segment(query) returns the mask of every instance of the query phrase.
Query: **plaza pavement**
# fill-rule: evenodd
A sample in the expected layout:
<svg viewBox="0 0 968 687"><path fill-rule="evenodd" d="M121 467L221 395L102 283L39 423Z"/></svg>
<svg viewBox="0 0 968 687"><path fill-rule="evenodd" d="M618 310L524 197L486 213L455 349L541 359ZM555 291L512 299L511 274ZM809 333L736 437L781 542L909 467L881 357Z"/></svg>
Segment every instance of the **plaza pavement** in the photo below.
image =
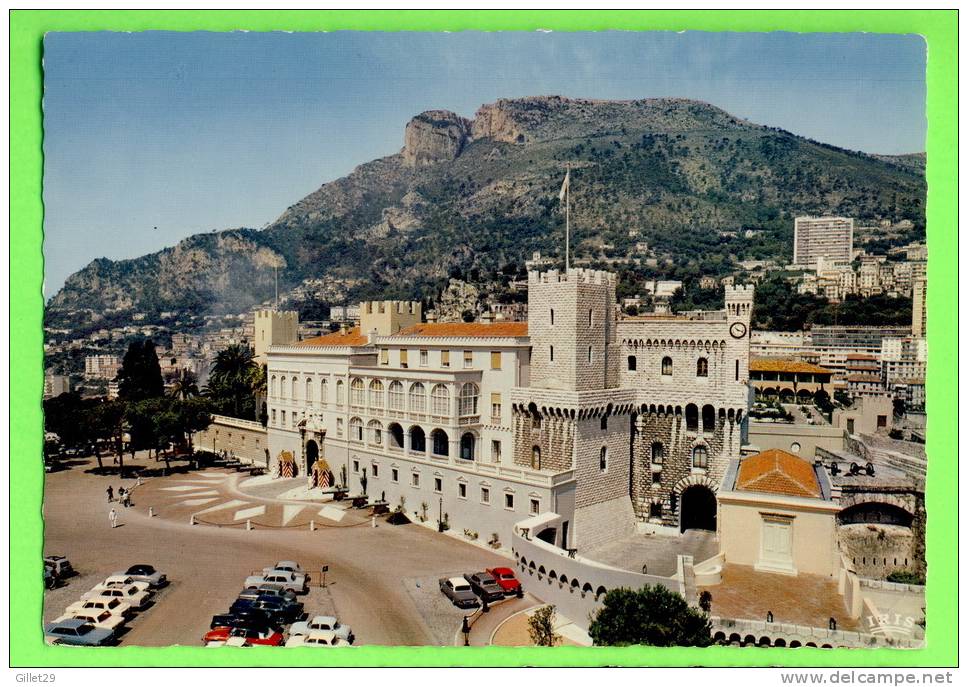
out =
<svg viewBox="0 0 968 687"><path fill-rule="evenodd" d="M437 533L417 525L391 526L380 520L374 529L363 512L346 511L341 521L310 531L308 524L323 508L315 503L290 518L287 527L268 527L286 518L286 502L239 489L240 481L253 478L219 468L149 478L139 487L133 478L93 474L94 459L74 462L71 468L46 475L44 505L45 529L44 553L66 555L79 573L59 588L45 592L44 622L63 614L64 608L108 575L136 563L149 563L168 574L172 584L157 595L157 602L133 620L121 643L149 646L198 645L214 614L225 612L241 588L246 575L285 558L298 561L316 579L322 565L329 565L326 590L315 586L305 600L308 613L332 612L355 630L358 644L409 645L436 645L454 636L461 616L438 613L409 591L406 580L425 580L434 591L438 576L508 564L499 554ZM211 506L207 503L184 503L211 498L213 506L235 500L244 502L208 513L212 521L230 526L190 525L190 514ZM107 485L134 488L132 509L106 502ZM236 518L238 512L265 506L265 512L249 518L257 523L250 532ZM132 469L157 468L159 464L143 455L124 461ZM120 527L111 529L107 515L112 506L118 511ZM149 506L156 516L148 518Z"/></svg>

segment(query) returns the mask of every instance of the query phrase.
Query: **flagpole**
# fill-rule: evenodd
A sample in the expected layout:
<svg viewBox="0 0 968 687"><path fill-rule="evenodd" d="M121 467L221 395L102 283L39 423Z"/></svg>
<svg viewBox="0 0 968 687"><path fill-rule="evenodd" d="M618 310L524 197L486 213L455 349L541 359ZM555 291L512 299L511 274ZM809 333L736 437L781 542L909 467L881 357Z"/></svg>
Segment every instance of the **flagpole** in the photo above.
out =
<svg viewBox="0 0 968 687"><path fill-rule="evenodd" d="M566 274L570 268L570 180L565 190L566 198ZM566 162L566 179L570 171L570 165Z"/></svg>

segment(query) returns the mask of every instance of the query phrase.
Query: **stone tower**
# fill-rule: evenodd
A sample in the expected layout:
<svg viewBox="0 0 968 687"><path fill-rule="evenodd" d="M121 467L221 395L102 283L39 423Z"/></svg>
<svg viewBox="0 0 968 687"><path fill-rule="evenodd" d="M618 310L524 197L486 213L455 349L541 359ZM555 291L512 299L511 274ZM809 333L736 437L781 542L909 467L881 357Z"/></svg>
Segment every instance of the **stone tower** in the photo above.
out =
<svg viewBox="0 0 968 687"><path fill-rule="evenodd" d="M388 300L384 301L360 302L360 333L365 336L375 331L378 336L387 336L395 334L401 330L420 323L422 316L422 306L421 302L397 301Z"/></svg>
<svg viewBox="0 0 968 687"><path fill-rule="evenodd" d="M602 271L572 269L565 273L554 271L529 273L528 310L529 334L532 345L531 370L531 386L539 388L584 391L609 388L616 385L615 316L615 274Z"/></svg>
<svg viewBox="0 0 968 687"><path fill-rule="evenodd" d="M298 312L292 311L259 310L255 313L254 326L255 339L254 344L255 358L261 365L267 362L266 353L269 346L292 344L298 340Z"/></svg>
<svg viewBox="0 0 968 687"><path fill-rule="evenodd" d="M734 381L748 383L749 357L749 345L754 295L754 285L749 285L725 286L725 304L730 337L728 341L730 356L734 362Z"/></svg>

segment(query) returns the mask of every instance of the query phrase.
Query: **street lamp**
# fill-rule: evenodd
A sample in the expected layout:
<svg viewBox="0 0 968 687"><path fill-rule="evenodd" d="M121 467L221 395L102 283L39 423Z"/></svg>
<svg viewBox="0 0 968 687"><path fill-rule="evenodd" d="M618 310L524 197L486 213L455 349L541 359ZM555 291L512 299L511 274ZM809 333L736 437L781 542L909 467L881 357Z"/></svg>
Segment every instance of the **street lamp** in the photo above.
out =
<svg viewBox="0 0 968 687"><path fill-rule="evenodd" d="M439 497L439 503L438 526L438 532L443 532L444 530L443 526L442 509L442 497Z"/></svg>

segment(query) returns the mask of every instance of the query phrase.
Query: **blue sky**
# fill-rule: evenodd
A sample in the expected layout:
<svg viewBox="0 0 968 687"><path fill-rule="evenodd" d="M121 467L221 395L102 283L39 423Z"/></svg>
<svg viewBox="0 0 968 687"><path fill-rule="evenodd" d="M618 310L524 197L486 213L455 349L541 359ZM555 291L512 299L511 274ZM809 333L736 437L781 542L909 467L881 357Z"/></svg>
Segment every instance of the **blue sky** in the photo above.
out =
<svg viewBox="0 0 968 687"><path fill-rule="evenodd" d="M543 94L618 99L675 96L703 99L741 117L843 147L877 153L921 152L925 145L925 44L920 37L864 34L568 33L206 33L50 33L44 43L45 256L47 296L55 293L67 276L97 257L128 258L157 250L194 233L243 226L261 228L302 197L361 163L399 151L408 118L426 109L450 109L470 118L479 105L501 98Z"/></svg>

